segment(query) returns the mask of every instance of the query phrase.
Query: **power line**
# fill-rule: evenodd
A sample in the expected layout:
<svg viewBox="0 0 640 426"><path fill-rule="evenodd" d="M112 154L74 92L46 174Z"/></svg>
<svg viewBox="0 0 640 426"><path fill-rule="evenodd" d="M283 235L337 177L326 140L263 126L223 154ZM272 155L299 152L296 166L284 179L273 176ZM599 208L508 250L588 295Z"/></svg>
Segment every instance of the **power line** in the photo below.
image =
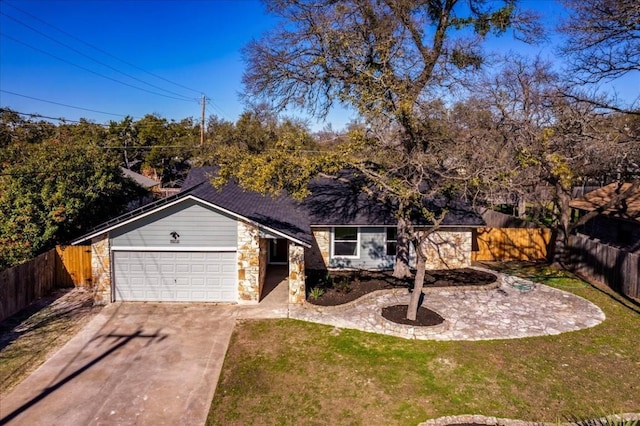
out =
<svg viewBox="0 0 640 426"><path fill-rule="evenodd" d="M127 115L113 113L107 112L91 109L74 106L53 101L47 100L26 95L1 89L0 88L0 92L9 94L25 98L39 101L52 104L66 107L91 112L121 117L127 117ZM131 118L136 118L135 116Z"/></svg>
<svg viewBox="0 0 640 426"><path fill-rule="evenodd" d="M54 117L43 115L36 113L27 113L18 111L8 108L4 108L0 107L0 113L7 112L11 112L19 115L24 116L31 118L41 118L59 121L65 123L73 123L77 124L84 123L83 121L76 120L66 119L62 117ZM109 127L109 124L95 123L89 121L85 121L89 124L105 127Z"/></svg>
<svg viewBox="0 0 640 426"><path fill-rule="evenodd" d="M65 31L22 9L5 1L4 4L38 21L71 38L87 46L120 62L154 77L181 88L189 90L196 93L200 94L203 92L170 80L139 67L112 54Z"/></svg>
<svg viewBox="0 0 640 426"><path fill-rule="evenodd" d="M65 63L69 64L83 70L109 80L123 85L129 87L149 93L159 96L177 100L193 102L194 99L183 98L167 95L142 88L107 76L90 69L54 55L36 47L8 35L4 33L0 32L0 35L13 41L20 44Z"/></svg>
<svg viewBox="0 0 640 426"><path fill-rule="evenodd" d="M227 118L229 118L227 114L210 98L206 98L206 103L211 106L218 111L224 116Z"/></svg>
<svg viewBox="0 0 640 426"><path fill-rule="evenodd" d="M193 99L183 95L163 88L138 78L116 68L104 62L94 58L75 48L44 33L12 16L0 11L0 14L15 22L48 39L53 41L74 52L112 70L125 76L159 90L181 97L185 98L185 100L193 100Z"/></svg>

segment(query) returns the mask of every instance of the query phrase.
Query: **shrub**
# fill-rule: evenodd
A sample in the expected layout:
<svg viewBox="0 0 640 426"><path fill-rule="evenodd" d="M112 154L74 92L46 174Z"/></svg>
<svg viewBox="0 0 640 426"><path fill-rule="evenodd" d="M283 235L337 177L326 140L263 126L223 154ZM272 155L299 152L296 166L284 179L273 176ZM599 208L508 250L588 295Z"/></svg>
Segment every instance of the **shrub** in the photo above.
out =
<svg viewBox="0 0 640 426"><path fill-rule="evenodd" d="M318 287L315 287L310 290L310 297L315 300L322 296L324 294L324 290L323 289Z"/></svg>

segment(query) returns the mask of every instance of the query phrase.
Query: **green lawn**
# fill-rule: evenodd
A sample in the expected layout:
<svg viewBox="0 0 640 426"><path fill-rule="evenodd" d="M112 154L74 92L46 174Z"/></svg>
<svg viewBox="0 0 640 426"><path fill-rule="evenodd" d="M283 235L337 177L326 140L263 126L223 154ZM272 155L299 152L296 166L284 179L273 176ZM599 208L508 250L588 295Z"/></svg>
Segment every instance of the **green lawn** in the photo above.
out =
<svg viewBox="0 0 640 426"><path fill-rule="evenodd" d="M590 286L576 279L541 268L512 268L512 272L567 290L592 301L603 309L608 319L595 328L555 336L478 342L447 342L415 341L348 330L336 330L332 327L292 320L241 321L235 329L209 415L209 424L306 424L414 425L428 419L447 415L474 414L537 421L563 421L570 418L589 418L608 414L640 411L640 306L611 293Z"/></svg>

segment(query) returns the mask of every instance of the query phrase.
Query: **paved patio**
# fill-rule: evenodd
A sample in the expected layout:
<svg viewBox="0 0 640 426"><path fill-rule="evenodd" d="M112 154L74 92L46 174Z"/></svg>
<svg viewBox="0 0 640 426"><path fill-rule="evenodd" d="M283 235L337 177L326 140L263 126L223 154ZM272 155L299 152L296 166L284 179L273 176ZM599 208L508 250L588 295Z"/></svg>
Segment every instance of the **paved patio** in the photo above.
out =
<svg viewBox="0 0 640 426"><path fill-rule="evenodd" d="M409 303L410 295L407 290L385 290L372 293L344 306L332 307L322 307L307 303L301 306L289 306L289 317L312 322L412 339L429 340L485 340L518 338L558 334L596 326L605 319L604 313L594 304L569 292L480 268L475 268L498 275L497 285L492 288L431 288L425 290L424 306L440 314L445 320L443 324L431 327L418 327L393 323L383 318L381 314L382 307Z"/></svg>

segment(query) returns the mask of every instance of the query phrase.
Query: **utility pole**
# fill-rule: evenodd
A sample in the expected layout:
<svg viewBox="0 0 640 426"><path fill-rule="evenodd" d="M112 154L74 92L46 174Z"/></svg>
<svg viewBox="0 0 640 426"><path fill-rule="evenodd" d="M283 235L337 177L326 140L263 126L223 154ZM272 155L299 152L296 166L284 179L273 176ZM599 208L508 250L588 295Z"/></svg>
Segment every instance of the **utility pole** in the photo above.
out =
<svg viewBox="0 0 640 426"><path fill-rule="evenodd" d="M201 122L201 133L200 144L201 148L204 144L205 134L205 108L206 98L204 94L202 96L202 101Z"/></svg>

